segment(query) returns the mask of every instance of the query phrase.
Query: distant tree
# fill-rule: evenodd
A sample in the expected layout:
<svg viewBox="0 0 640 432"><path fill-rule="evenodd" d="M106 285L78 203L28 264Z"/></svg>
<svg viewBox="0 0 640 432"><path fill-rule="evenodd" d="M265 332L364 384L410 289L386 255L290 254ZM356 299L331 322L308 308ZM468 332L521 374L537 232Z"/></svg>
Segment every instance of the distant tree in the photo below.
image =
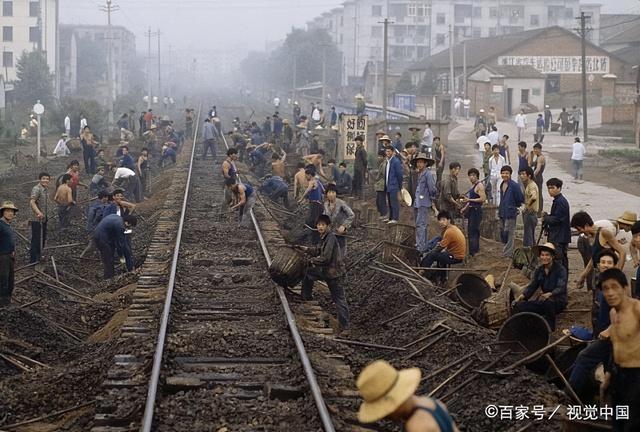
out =
<svg viewBox="0 0 640 432"><path fill-rule="evenodd" d="M429 68L426 73L420 82L418 86L418 94L423 95L433 95L437 93L437 75L433 73Z"/></svg>
<svg viewBox="0 0 640 432"><path fill-rule="evenodd" d="M404 71L400 79L397 83L395 89L395 93L406 94L414 94L416 89L411 80L411 76L409 71Z"/></svg>
<svg viewBox="0 0 640 432"><path fill-rule="evenodd" d="M17 79L15 83L14 95L14 99L17 105L21 107L30 107L39 100L45 106L51 106L53 101L54 95L53 76L51 73L44 54L40 51L25 52L25 50L19 59L16 65L16 73Z"/></svg>

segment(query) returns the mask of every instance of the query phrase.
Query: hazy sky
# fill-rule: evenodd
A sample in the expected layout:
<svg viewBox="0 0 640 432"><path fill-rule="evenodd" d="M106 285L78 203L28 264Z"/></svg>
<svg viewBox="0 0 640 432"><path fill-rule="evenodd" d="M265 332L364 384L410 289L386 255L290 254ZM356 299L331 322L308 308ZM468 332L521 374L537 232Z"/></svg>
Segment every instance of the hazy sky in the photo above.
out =
<svg viewBox="0 0 640 432"><path fill-rule="evenodd" d="M263 50L267 40L273 41L281 39L289 32L292 26L301 27L312 18L341 4L341 0L114 0L113 4L118 5L121 9L113 14L113 23L123 25L136 34L136 42L139 50L145 45L144 33L150 25L154 32L159 27L163 33L163 45L171 44L177 48L205 51L210 47L239 44L245 50ZM107 0L60 0L61 23L106 24L106 13L99 12L99 4L105 4ZM640 0L601 0L604 13L640 13Z"/></svg>

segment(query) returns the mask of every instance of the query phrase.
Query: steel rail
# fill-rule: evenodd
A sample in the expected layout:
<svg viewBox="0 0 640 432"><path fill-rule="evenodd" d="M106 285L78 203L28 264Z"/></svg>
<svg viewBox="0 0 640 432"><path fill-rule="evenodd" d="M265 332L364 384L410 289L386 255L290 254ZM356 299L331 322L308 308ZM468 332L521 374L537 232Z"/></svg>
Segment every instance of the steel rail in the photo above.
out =
<svg viewBox="0 0 640 432"><path fill-rule="evenodd" d="M287 322L297 350L318 411L325 432L335 432L334 426L327 408L318 383L310 360L307 353L295 321L295 317L290 307L283 288L276 284L276 289L285 314ZM272 261L268 251L266 243L259 226L253 210L251 210L250 215L264 255L268 266ZM230 149L225 136L223 132L222 136L226 149ZM257 195L257 187L253 190Z"/></svg>
<svg viewBox="0 0 640 432"><path fill-rule="evenodd" d="M157 392L162 364L162 360L173 294L175 283L181 240L189 195L193 164L196 151L196 145L199 126L202 108L202 103L200 103L193 136L192 150L189 164L189 168L180 218L173 255L170 273L158 336L151 375L142 423L140 431L145 432L150 432L152 427Z"/></svg>

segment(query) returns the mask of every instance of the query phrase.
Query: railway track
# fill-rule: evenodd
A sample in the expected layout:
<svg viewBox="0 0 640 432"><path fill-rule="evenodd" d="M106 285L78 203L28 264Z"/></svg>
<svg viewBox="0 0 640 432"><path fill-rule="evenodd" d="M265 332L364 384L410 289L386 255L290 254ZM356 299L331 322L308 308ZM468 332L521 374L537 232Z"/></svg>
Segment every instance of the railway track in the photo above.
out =
<svg viewBox="0 0 640 432"><path fill-rule="evenodd" d="M201 430L225 431L250 430L318 430L333 431L334 427L284 292L270 280L266 268L270 260L270 249L282 243L275 221L260 220L253 214L253 229L239 228L233 215L223 211L222 175L219 167L226 149L219 145L217 166L212 160L201 160L194 157L195 145L183 150L180 163L186 168L175 178L139 279L121 336L125 343L125 351L116 356L103 386L107 394L98 403L93 432L136 430L146 431Z"/></svg>

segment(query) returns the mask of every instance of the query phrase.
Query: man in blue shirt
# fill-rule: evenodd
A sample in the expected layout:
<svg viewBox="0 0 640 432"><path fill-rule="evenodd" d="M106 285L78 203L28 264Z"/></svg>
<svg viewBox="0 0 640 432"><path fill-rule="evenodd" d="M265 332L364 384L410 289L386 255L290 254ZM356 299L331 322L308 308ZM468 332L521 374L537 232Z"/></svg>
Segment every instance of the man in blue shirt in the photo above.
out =
<svg viewBox="0 0 640 432"><path fill-rule="evenodd" d="M334 175L334 180L336 184L337 193L340 195L347 195L351 193L352 189L352 176L346 171L347 167L345 162L341 162L337 171Z"/></svg>
<svg viewBox="0 0 640 432"><path fill-rule="evenodd" d="M500 187L500 203L498 212L501 224L501 239L504 244L503 253L503 257L512 257L515 247L515 239L516 219L519 207L523 204L524 198L522 190L518 184L511 179L512 169L509 165L504 165L501 169L500 173L502 180Z"/></svg>
<svg viewBox="0 0 640 432"><path fill-rule="evenodd" d="M545 243L544 245L534 247L537 249L540 266L536 268L529 284L521 294L514 300L513 309L513 313L528 312L533 312L541 315L547 320L553 332L555 331L556 317L567 306L567 271L561 264L554 262L554 256L556 252L555 246L551 243ZM529 300L538 290L542 291L537 300Z"/></svg>
<svg viewBox="0 0 640 432"><path fill-rule="evenodd" d="M418 179L413 204L415 215L416 237L416 248L420 253L424 253L427 248L427 229L429 210L436 195L436 180L434 174L427 168L434 164L435 160L430 158L424 153L420 153L411 161L412 165L416 165L418 170Z"/></svg>
<svg viewBox="0 0 640 432"><path fill-rule="evenodd" d="M203 130L204 149L202 158L205 160L209 150L210 148L215 161L216 155L216 149L217 137L216 130L214 126L209 118L207 118L204 123Z"/></svg>
<svg viewBox="0 0 640 432"><path fill-rule="evenodd" d="M122 153L122 157L120 166L123 167L128 168L135 172L136 170L136 165L134 160L130 154L129 155L129 150L128 146L123 146L121 147Z"/></svg>
<svg viewBox="0 0 640 432"><path fill-rule="evenodd" d="M135 227L137 224L137 218L132 215L127 215L121 216L114 214L110 214L102 219L99 224L95 227L93 234L93 238L97 248L100 253L103 265L104 278L108 279L114 276L114 251L120 258L120 262L124 267L126 264L129 271L133 270L132 265L130 266L126 263L133 263L130 250L125 237L125 230L130 227Z"/></svg>
<svg viewBox="0 0 640 432"><path fill-rule="evenodd" d="M0 307L10 304L14 285L15 263L15 233L10 224L14 218L18 208L10 201L4 201L0 207Z"/></svg>
<svg viewBox="0 0 640 432"><path fill-rule="evenodd" d="M277 176L268 176L260 187L259 192L267 196L276 203L280 199L282 199L284 207L289 207L288 192L288 185L281 177Z"/></svg>
<svg viewBox="0 0 640 432"><path fill-rule="evenodd" d="M550 214L543 213L543 227L547 232L547 241L553 243L556 249L558 258L568 272L568 258L567 253L568 249L568 245L571 241L570 212L570 207L568 202L562 194L563 181L557 178L551 178L546 183L549 194L554 200L552 205Z"/></svg>
<svg viewBox="0 0 640 432"><path fill-rule="evenodd" d="M395 148L388 144L385 148L385 152L387 160L385 176L385 189L390 209L389 224L394 224L398 222L400 209L398 194L402 188L403 180L403 172L402 163L397 156L395 158Z"/></svg>

